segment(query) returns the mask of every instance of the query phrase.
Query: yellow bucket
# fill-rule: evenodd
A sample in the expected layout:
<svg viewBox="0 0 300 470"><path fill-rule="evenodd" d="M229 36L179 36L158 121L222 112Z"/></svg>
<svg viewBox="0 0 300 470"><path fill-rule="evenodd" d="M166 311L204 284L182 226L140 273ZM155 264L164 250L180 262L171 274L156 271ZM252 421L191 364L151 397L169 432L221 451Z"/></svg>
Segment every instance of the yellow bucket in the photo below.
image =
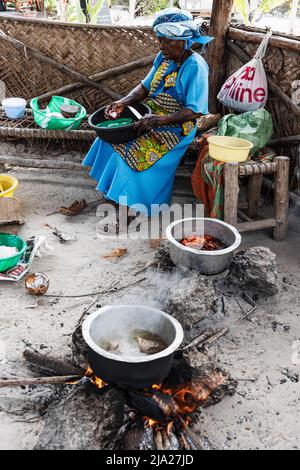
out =
<svg viewBox="0 0 300 470"><path fill-rule="evenodd" d="M19 185L19 181L14 177L6 174L0 174L0 197L13 197L15 191Z"/></svg>
<svg viewBox="0 0 300 470"><path fill-rule="evenodd" d="M216 160L223 162L242 162L246 161L253 146L251 142L246 140L234 137L222 136L212 136L207 139L209 144L209 155Z"/></svg>

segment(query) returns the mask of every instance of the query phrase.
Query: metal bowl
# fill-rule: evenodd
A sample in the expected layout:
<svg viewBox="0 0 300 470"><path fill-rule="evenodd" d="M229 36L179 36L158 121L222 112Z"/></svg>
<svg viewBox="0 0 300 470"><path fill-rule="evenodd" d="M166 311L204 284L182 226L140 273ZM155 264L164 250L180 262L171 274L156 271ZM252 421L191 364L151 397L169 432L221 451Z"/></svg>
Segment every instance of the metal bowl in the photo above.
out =
<svg viewBox="0 0 300 470"><path fill-rule="evenodd" d="M104 113L105 113L106 106L101 108L93 114L90 117L88 121L89 125L97 134L97 136L108 143L116 145L128 142L132 140L136 137L134 126L137 120L133 114L128 107L126 107L120 118L133 118L135 122L131 124L117 128L105 128L97 127L97 123L98 124L106 120ZM145 104L141 103L135 103L134 108L143 116L151 113L150 107Z"/></svg>
<svg viewBox="0 0 300 470"><path fill-rule="evenodd" d="M116 305L103 307L88 317L83 324L83 337L89 348L89 360L90 366L96 375L104 381L115 385L121 388L141 389L156 384L160 384L169 374L172 366L174 353L181 345L184 335L182 327L176 319L160 310L142 305ZM167 345L166 349L158 353L147 356L138 356L134 355L120 356L113 352L109 352L99 345L104 341L110 341L136 329L146 330L161 337Z"/></svg>
<svg viewBox="0 0 300 470"><path fill-rule="evenodd" d="M201 274L210 275L220 274L228 268L232 260L234 252L241 244L241 237L236 228L220 220L207 218L190 218L177 221L168 226L166 233L167 238L170 243L170 254L174 264L181 267L198 270ZM220 240L227 248L221 250L211 251L202 251L182 245L180 241L191 234L196 233L200 235L210 235Z"/></svg>

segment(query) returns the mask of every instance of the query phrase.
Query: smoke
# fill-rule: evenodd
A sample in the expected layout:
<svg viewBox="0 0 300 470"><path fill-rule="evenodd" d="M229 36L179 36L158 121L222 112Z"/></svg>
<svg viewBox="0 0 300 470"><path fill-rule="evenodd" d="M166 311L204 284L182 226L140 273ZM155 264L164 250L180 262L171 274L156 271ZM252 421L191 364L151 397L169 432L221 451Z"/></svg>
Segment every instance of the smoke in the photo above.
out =
<svg viewBox="0 0 300 470"><path fill-rule="evenodd" d="M106 304L114 305L127 304L139 304L160 309L164 309L168 297L168 293L171 288L179 288L182 281L186 276L185 272L177 269L171 272L160 273L155 271L148 271L146 275L147 279L143 284L143 287L139 286L138 285L123 293L117 295L113 295L107 298Z"/></svg>

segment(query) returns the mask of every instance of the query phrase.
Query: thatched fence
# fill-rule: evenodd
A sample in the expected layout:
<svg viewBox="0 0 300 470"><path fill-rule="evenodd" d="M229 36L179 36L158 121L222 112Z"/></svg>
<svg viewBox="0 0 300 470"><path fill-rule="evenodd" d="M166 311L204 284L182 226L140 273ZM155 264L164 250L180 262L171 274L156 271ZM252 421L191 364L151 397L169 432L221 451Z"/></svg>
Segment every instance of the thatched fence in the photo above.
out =
<svg viewBox="0 0 300 470"><path fill-rule="evenodd" d="M7 17L1 16L0 21L0 29L7 35L23 42L71 70L93 79L116 94L124 95L145 76L150 68L151 58L157 52L158 46L156 38L150 28L99 26L65 24L43 20ZM25 48L16 49L12 44L0 39L1 58L0 79L5 82L7 96L21 96L28 99L54 90L58 91L63 87L64 95L81 102L90 112L111 101L111 97L99 89L81 84L66 72L31 56ZM272 83L268 107L274 118L275 138L300 135L300 106L291 100L300 77L300 38L281 35L274 35L270 42L265 61L265 65ZM211 70L212 89L217 89L216 83L217 77L214 68L218 69L219 80L222 67L227 76L239 67L248 58L252 56L262 38L263 31L235 27L229 29L225 43L225 60L223 64L215 63L213 54L208 54ZM285 143L279 150L281 154L293 156L292 169L297 166L297 146L289 146ZM215 19L216 28L219 20ZM125 66L130 63L130 67Z"/></svg>

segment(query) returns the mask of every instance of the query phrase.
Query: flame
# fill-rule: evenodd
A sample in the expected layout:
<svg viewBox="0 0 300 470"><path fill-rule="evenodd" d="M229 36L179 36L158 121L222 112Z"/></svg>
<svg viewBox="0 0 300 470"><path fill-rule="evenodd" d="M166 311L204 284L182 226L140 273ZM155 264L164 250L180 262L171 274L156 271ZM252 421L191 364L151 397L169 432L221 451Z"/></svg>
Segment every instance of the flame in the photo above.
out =
<svg viewBox="0 0 300 470"><path fill-rule="evenodd" d="M168 422L167 429L168 436L169 435L172 433L174 424L172 420L169 424Z"/></svg>
<svg viewBox="0 0 300 470"><path fill-rule="evenodd" d="M105 382L100 378L96 376L95 375L93 371L89 366L85 374L85 376L91 378L92 381L96 387L100 389L105 387L108 384Z"/></svg>
<svg viewBox="0 0 300 470"><path fill-rule="evenodd" d="M200 382L195 380L190 383L176 386L174 388L161 386L158 390L167 395L171 396L176 404L176 407L179 415L188 415L193 413L210 395L211 391L209 387ZM187 425L189 421L188 419Z"/></svg>
<svg viewBox="0 0 300 470"><path fill-rule="evenodd" d="M214 251L222 249L225 247L223 243L219 240L209 235L202 237L195 235L190 235L179 242L184 246L201 250L208 251Z"/></svg>
<svg viewBox="0 0 300 470"><path fill-rule="evenodd" d="M144 417L145 425L145 427L149 427L152 428L156 426L156 425L160 423L159 422L150 418Z"/></svg>

